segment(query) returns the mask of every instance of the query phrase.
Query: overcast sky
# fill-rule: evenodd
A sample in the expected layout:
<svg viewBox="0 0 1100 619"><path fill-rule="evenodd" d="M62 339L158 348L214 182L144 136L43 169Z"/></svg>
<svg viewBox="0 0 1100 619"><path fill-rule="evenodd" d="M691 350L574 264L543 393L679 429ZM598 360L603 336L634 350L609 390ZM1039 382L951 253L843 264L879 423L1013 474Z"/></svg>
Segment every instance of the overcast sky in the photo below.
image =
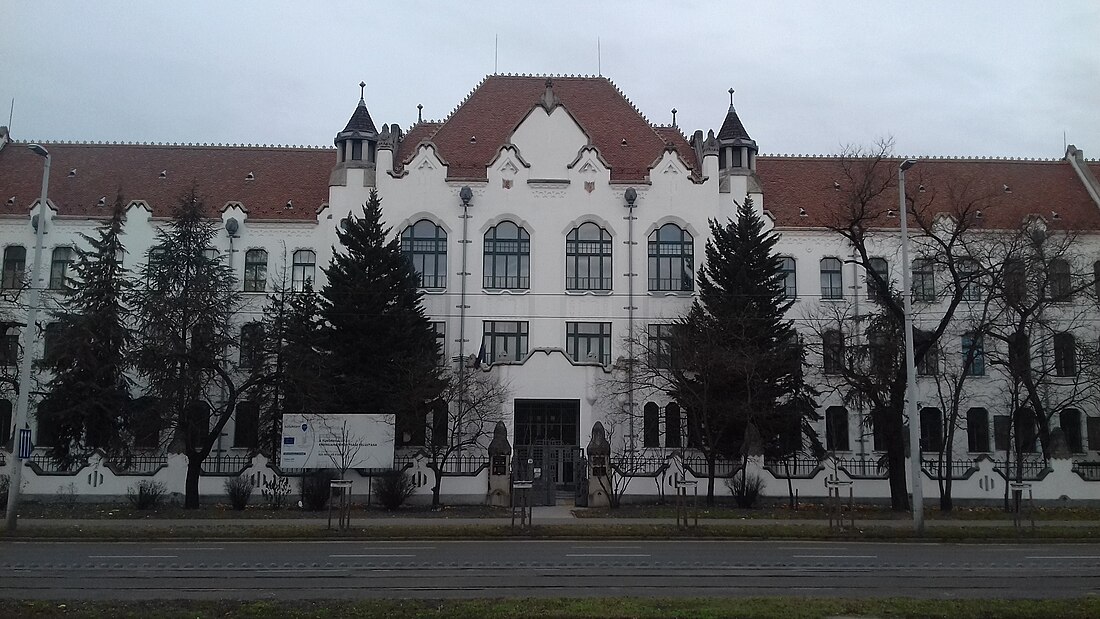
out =
<svg viewBox="0 0 1100 619"><path fill-rule="evenodd" d="M6 1L0 15L0 125L14 97L13 137L17 139L263 143L329 145L357 105L360 80L367 82L366 101L376 123L412 124L422 103L425 119L442 119L489 73L593 74L602 69L653 123L669 123L674 106L684 133L720 127L733 86L739 115L763 153L834 153L845 144L867 144L892 135L898 154L1061 157L1064 136L1092 158L1100 157L1100 5L1096 0L945 2L771 2L601 2L324 2L226 1L146 2Z"/></svg>

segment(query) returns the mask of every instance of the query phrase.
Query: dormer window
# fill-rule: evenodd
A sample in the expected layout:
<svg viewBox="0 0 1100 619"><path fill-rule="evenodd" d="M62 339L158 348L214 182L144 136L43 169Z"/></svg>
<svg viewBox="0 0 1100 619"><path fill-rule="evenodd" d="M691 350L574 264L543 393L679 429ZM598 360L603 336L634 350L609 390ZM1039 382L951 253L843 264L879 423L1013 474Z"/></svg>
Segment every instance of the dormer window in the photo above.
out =
<svg viewBox="0 0 1100 619"><path fill-rule="evenodd" d="M351 159L354 161L358 161L363 159L363 140L352 140L352 148Z"/></svg>

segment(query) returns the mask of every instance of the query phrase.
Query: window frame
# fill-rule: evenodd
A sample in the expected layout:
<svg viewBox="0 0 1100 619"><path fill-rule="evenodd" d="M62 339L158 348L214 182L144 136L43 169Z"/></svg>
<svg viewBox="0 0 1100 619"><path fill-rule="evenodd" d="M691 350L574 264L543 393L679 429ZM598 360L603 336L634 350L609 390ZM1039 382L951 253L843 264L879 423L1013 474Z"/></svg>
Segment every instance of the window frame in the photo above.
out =
<svg viewBox="0 0 1100 619"><path fill-rule="evenodd" d="M1050 301L1057 303L1064 303L1072 300L1072 268L1068 261L1062 258L1056 258L1051 260L1048 266L1047 296Z"/></svg>
<svg viewBox="0 0 1100 619"><path fill-rule="evenodd" d="M675 368L674 342L676 323L648 323L646 329L648 362L654 370L669 370Z"/></svg>
<svg viewBox="0 0 1100 619"><path fill-rule="evenodd" d="M572 360L577 363L592 362L588 357L580 358L581 344L587 343L586 349L591 350L591 342L597 341L598 361L603 367L611 364L611 348L612 322L575 322L571 321L566 323L566 345L567 353ZM591 329L595 327L595 331L583 331L581 327Z"/></svg>
<svg viewBox="0 0 1100 619"><path fill-rule="evenodd" d="M826 375L839 375L843 373L845 366L845 352L844 335L842 331L838 329L830 329L823 332L821 337L822 341L822 373ZM835 338L835 342L831 342L832 338Z"/></svg>
<svg viewBox="0 0 1100 619"><path fill-rule="evenodd" d="M944 449L944 434L943 413L938 407L923 407L919 412L920 447L922 453L942 453Z"/></svg>
<svg viewBox="0 0 1100 619"><path fill-rule="evenodd" d="M530 290L530 234L525 228L510 220L504 220L487 229L483 237L483 287L488 290ZM501 236L501 227L507 225L516 228L516 235L512 237Z"/></svg>
<svg viewBox="0 0 1100 619"><path fill-rule="evenodd" d="M56 246L51 253L51 261L49 287L50 290L64 290L70 278L69 272L74 261L75 250L70 246ZM59 260L59 252L64 252L66 257Z"/></svg>
<svg viewBox="0 0 1100 619"><path fill-rule="evenodd" d="M821 259L819 263L819 269L821 289L821 296L822 300L843 300L844 294L843 262L838 258L831 256L826 256Z"/></svg>
<svg viewBox="0 0 1100 619"><path fill-rule="evenodd" d="M779 256L779 269L782 276L784 298L788 300L798 299L797 286L797 260L791 256Z"/></svg>
<svg viewBox="0 0 1100 619"><path fill-rule="evenodd" d="M689 231L674 223L669 222L653 230L647 240L648 292L694 292L694 237ZM676 239L664 238L665 232L669 234L678 234ZM663 272L667 272L667 277L662 277ZM673 275L678 270L678 275Z"/></svg>
<svg viewBox="0 0 1100 619"><path fill-rule="evenodd" d="M825 417L826 452L851 452L850 435L850 418L848 409L843 406L831 406L826 408Z"/></svg>
<svg viewBox="0 0 1100 619"><path fill-rule="evenodd" d="M267 276L268 252L262 248L253 248L245 251L243 286L243 292L266 292ZM262 261L258 258L262 256Z"/></svg>
<svg viewBox="0 0 1100 619"><path fill-rule="evenodd" d="M960 336L962 359L965 367L967 357L972 347L975 351L970 367L966 369L966 376L986 376L986 371L984 349L984 338L982 334L975 332L968 332Z"/></svg>
<svg viewBox="0 0 1100 619"><path fill-rule="evenodd" d="M660 407L654 402L650 401L645 403L643 407L643 448L661 448L660 433Z"/></svg>
<svg viewBox="0 0 1100 619"><path fill-rule="evenodd" d="M989 425L990 419L988 410L984 407L972 407L967 410L966 416L968 449L968 453L990 453L991 434Z"/></svg>
<svg viewBox="0 0 1100 619"><path fill-rule="evenodd" d="M934 303L938 300L935 281L935 262L930 258L917 258L912 261L911 272L911 298L913 302L922 303Z"/></svg>
<svg viewBox="0 0 1100 619"><path fill-rule="evenodd" d="M890 278L889 273L889 264L885 257L878 256L868 258L867 272L873 272L883 280L883 284L878 284L869 274L866 278L868 300L872 302L880 302L886 299L889 293Z"/></svg>
<svg viewBox="0 0 1100 619"><path fill-rule="evenodd" d="M447 286L448 254L448 236L446 230L435 222L427 218L423 218L406 227L400 234L400 247L402 252L409 260L418 276L418 287L427 290L444 290ZM420 235L427 232L427 225L432 227L432 236Z"/></svg>
<svg viewBox="0 0 1100 619"><path fill-rule="evenodd" d="M303 292L307 280L312 287L315 283L316 265L316 251L311 249L297 249L292 256L292 270L291 287L293 292Z"/></svg>
<svg viewBox="0 0 1100 619"><path fill-rule="evenodd" d="M483 345L486 352L486 360L488 364L515 362L522 362L529 352L529 323L525 321L505 321L485 320L483 324ZM505 358L499 356L504 351L508 351L509 355ZM508 345L514 342L513 350L509 350ZM498 350L498 343L504 345L502 350Z"/></svg>
<svg viewBox="0 0 1100 619"><path fill-rule="evenodd" d="M1077 377L1079 370L1076 349L1076 339L1072 332L1056 332L1053 336L1053 353L1054 375L1060 378L1068 378Z"/></svg>
<svg viewBox="0 0 1100 619"><path fill-rule="evenodd" d="M238 367L242 369L253 369L263 364L263 358L265 331L263 322L250 322L243 325L240 330L238 348L239 355L238 360Z"/></svg>
<svg viewBox="0 0 1100 619"><path fill-rule="evenodd" d="M26 273L26 247L19 245L11 245L4 248L3 256L2 277L0 280L0 289L7 290L14 290L22 287Z"/></svg>
<svg viewBox="0 0 1100 619"><path fill-rule="evenodd" d="M610 232L595 222L587 221L570 230L566 238L566 253L565 288L570 291L608 291L612 290L613 272L612 239ZM594 240L582 238L582 229L589 230L594 228L600 238ZM588 275L581 276L582 271Z"/></svg>

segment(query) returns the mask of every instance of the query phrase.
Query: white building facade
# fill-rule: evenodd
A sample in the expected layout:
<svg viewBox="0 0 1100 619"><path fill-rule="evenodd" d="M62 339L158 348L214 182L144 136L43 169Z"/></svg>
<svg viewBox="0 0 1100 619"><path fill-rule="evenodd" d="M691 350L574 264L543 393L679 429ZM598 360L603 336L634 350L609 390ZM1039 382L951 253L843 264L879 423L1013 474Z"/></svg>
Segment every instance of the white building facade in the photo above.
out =
<svg viewBox="0 0 1100 619"><path fill-rule="evenodd" d="M627 495L665 494L676 476L700 475L685 447L685 412L659 394L642 391L609 398L606 386L617 360L630 357L628 334L657 341L691 304L712 218L724 222L748 196L780 234L779 251L787 260L789 294L797 299L790 313L810 347L810 374L821 389L819 434L830 455L825 462L795 467L801 496L823 495L825 475L857 479L863 498L889 497L872 428L860 421L868 414L844 402L821 345L825 316L839 316L839 330L871 303L865 275L846 239L829 229L846 186L839 157L757 157L757 147L730 104L719 130L685 136L677 126L652 125L607 78L492 75L476 87L445 121L416 123L406 131L393 124L376 127L362 99L332 149L220 146L45 144L53 155L44 274L62 277L68 249L93 230L119 186L130 204L125 231L128 269L141 260L181 193L194 183L225 224L215 247L236 272L246 297L239 324L256 321L276 277L297 286L308 279L321 288L340 220L358 213L373 189L381 196L384 217L421 275L426 312L440 331L444 358L497 374L511 393L503 411L509 442L521 460L538 451L563 489L575 483L595 421L606 422L624 407L634 412L612 441L653 462L629 483ZM1100 261L1098 167L1074 149L1059 161L922 159L912 177L923 192L948 191L963 179L1002 187L985 233L1013 229L1035 214L1051 227L1077 233L1072 269L1091 278ZM0 233L11 326L4 346L18 333L18 285L32 251L42 161L5 134L0 138ZM1004 380L991 368L978 376L952 451L966 465L957 471L959 498L998 499L1006 486L1000 421ZM1100 414L1092 397L1058 418L1072 456L1037 468L1032 477L1049 480L1037 498L1100 499L1100 476L1087 463L1100 461ZM251 460L254 422L237 419L214 453L231 464L211 466L211 472L279 475L262 460ZM481 465L444 480L443 494L464 501L484 500L488 471ZM888 274L900 281L900 244L888 225L874 241ZM917 382L921 408L934 408L935 375L941 368L926 368ZM58 478L43 465L28 477L32 494L52 494ZM398 454L428 490L431 473L410 445ZM942 337L940 362L964 350L965 329ZM792 473L755 459L760 475L772 475L775 494ZM933 298L918 304L918 327L934 321L941 308ZM11 449L11 407L0 404L0 443ZM1080 321L1079 341L1096 343L1097 320ZM174 461L167 456L142 474L168 475ZM924 496L936 495L936 473L928 471ZM937 435L931 413L925 433ZM77 470L75 480L99 479ZM36 443L49 444L40 428Z"/></svg>

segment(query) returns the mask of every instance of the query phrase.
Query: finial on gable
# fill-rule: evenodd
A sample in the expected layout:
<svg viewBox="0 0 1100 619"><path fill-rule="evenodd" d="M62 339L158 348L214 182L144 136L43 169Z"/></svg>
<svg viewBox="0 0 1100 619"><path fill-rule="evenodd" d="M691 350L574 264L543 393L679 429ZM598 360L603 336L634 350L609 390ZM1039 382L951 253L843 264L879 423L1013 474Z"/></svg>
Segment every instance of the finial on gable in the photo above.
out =
<svg viewBox="0 0 1100 619"><path fill-rule="evenodd" d="M361 91L361 103L365 103L365 81L361 81L359 85L360 85Z"/></svg>
<svg viewBox="0 0 1100 619"><path fill-rule="evenodd" d="M422 104L418 104L417 106L418 112L418 123L422 122L422 111L424 106Z"/></svg>
<svg viewBox="0 0 1100 619"><path fill-rule="evenodd" d="M730 96L730 106L732 107L734 104L734 97L735 89L731 87L728 91L728 92Z"/></svg>

